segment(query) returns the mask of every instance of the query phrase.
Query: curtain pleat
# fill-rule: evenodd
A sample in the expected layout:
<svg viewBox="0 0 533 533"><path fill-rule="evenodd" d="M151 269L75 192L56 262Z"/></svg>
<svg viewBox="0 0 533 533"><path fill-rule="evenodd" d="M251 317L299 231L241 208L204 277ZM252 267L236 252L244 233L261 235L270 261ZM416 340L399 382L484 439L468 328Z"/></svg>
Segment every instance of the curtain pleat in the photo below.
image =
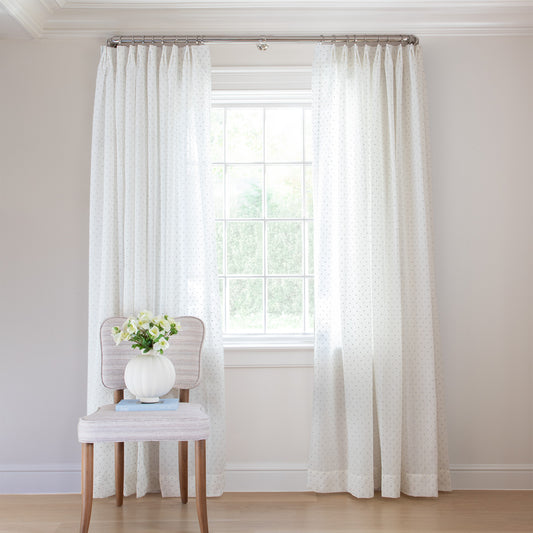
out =
<svg viewBox="0 0 533 533"><path fill-rule="evenodd" d="M224 412L223 353L216 259L216 249L209 166L210 60L206 46L180 47L131 46L114 49L103 47L97 75L93 129L91 182L88 412L112 401L112 393L101 385L99 327L103 320L113 315L133 315L146 308L160 314L199 316L206 324L206 336L202 353L202 383L191 392L191 400L203 403L211 419L211 432L207 444L207 493L212 496L223 493L225 444ZM141 495L158 490L165 496L179 496L177 442L125 444L125 494ZM101 443L95 447L95 497L105 497L114 494L113 447ZM193 456L191 452L189 491L195 492Z"/></svg>
<svg viewBox="0 0 533 533"><path fill-rule="evenodd" d="M398 497L401 492L414 496L436 496L439 490L450 490L450 485L437 332L432 256L428 152L424 82L421 49L417 46L340 46L321 44L317 46L313 70L314 192L316 240L315 255L315 367L313 417L308 479L310 488L319 492L348 492L358 497L370 498L379 487L384 497Z"/></svg>

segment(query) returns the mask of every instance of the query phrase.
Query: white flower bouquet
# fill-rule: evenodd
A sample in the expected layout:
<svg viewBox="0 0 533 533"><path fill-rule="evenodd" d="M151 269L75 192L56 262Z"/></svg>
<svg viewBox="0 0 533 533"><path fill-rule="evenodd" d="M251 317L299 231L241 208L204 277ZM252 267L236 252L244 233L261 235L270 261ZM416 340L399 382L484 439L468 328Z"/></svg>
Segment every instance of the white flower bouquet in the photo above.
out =
<svg viewBox="0 0 533 533"><path fill-rule="evenodd" d="M149 311L143 311L138 314L137 318L131 317L126 320L121 328L115 326L112 331L112 335L117 346L121 341L133 341L132 348L137 348L145 354L153 350L157 353L162 354L169 346L169 337L178 333L181 329L180 325L167 315L155 316Z"/></svg>

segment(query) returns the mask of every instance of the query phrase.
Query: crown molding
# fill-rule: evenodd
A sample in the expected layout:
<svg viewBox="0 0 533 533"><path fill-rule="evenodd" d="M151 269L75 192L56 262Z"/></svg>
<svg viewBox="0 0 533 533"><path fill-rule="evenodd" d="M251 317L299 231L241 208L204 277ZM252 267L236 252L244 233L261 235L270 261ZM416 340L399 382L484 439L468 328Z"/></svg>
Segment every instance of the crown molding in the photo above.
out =
<svg viewBox="0 0 533 533"><path fill-rule="evenodd" d="M406 33L422 36L468 35L533 36L533 0L410 0L359 1L349 0L269 0L201 0L191 1L159 0L152 2L135 0L0 0L0 4L35 38L68 38L91 37L104 39L114 34L243 35L243 27L248 35L278 35L378 33Z"/></svg>
<svg viewBox="0 0 533 533"><path fill-rule="evenodd" d="M0 0L0 3L13 18L22 25L25 30L34 38L38 38L42 36L43 26L49 14L48 6L39 0Z"/></svg>
<svg viewBox="0 0 533 533"><path fill-rule="evenodd" d="M42 0L46 2L54 2L69 8L122 8L149 9L170 7L176 9L210 9L223 8L228 9L244 7L248 9L261 8L317 8L388 9L397 7L406 8L423 8L429 6L442 9L464 9L473 10L499 8L505 9L519 7L531 7L533 1L529 0L215 0L77 0L76 0Z"/></svg>

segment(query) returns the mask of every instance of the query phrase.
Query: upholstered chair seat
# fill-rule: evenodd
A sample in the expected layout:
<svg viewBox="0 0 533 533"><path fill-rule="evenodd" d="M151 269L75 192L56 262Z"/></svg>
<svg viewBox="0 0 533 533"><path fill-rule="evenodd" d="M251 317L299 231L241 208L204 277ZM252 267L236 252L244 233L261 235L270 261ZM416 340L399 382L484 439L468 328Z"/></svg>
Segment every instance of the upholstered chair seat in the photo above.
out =
<svg viewBox="0 0 533 533"><path fill-rule="evenodd" d="M200 404L181 403L176 411L115 411L115 404L111 404L100 407L96 412L80 419L78 426L78 440L83 443L99 442L162 441L170 440L179 441L194 441L207 439L209 432L209 418Z"/></svg>

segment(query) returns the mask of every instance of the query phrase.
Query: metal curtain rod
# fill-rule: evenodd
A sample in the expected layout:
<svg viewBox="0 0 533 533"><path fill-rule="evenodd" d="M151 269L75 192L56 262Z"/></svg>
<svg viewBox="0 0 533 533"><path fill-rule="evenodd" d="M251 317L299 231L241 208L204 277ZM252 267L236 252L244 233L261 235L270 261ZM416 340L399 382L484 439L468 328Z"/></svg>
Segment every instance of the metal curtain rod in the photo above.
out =
<svg viewBox="0 0 533 533"><path fill-rule="evenodd" d="M259 50L266 50L270 42L314 42L337 43L364 43L372 45L385 44L405 45L412 44L417 45L419 41L418 37L411 35L377 35L307 36L268 36L264 35L259 37L249 36L139 36L133 35L129 36L114 36L108 39L107 46L112 47L145 44L161 45L182 44L211 44L224 43L228 44L251 43L256 43Z"/></svg>

